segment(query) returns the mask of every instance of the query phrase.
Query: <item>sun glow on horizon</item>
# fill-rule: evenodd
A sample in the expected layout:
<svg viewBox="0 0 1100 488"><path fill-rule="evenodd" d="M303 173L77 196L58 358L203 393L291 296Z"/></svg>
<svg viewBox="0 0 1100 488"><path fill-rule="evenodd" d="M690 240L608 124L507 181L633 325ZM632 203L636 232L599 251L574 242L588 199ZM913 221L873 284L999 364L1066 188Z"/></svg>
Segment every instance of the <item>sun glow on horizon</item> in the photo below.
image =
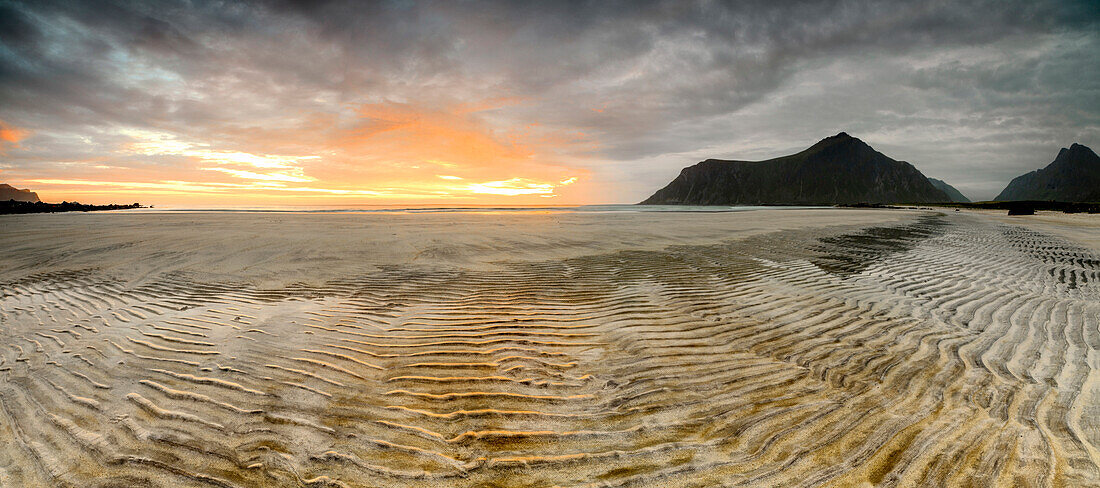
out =
<svg viewBox="0 0 1100 488"><path fill-rule="evenodd" d="M478 118L476 109L484 110L489 105L462 105L433 109L389 102L361 105L345 118L306 118L299 131L243 132L230 137L185 136L175 131L119 128L112 135L122 139L108 155L93 161L57 162L73 170L39 177L28 175L8 180L36 190L45 201L62 200L96 203L140 201L150 203L271 202L299 203L303 199L313 202L330 197L342 202L354 197L374 202L414 204L453 201L469 204L528 204L546 198L559 198L567 188L574 204L585 193L570 189L585 178L587 170L553 163L564 139L554 134L541 134L526 128L517 131L492 128ZM445 167L447 174L434 173Z"/></svg>

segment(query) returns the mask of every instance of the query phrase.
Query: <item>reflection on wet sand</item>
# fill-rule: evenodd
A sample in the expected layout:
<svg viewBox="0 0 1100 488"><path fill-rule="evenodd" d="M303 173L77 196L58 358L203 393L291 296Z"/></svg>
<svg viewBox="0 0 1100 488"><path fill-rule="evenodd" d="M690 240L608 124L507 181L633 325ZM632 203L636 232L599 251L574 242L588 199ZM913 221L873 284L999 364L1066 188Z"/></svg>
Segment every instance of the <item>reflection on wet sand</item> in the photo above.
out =
<svg viewBox="0 0 1100 488"><path fill-rule="evenodd" d="M175 271L140 280L117 280L94 269L33 273L0 285L3 343L0 364L0 483L4 486L792 486L796 485L1077 486L1100 484L1100 262L1095 254L1051 235L970 215L930 215L856 229L790 230L716 244L618 251L540 261L509 262L494 270L397 264L320 283L262 287Z"/></svg>

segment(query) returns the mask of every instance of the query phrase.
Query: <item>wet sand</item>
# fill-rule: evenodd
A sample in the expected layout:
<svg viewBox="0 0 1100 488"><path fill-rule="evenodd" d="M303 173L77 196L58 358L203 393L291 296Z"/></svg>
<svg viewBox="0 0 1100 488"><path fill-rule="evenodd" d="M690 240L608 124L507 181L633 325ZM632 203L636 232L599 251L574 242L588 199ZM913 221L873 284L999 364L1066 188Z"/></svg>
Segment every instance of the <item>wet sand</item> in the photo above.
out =
<svg viewBox="0 0 1100 488"><path fill-rule="evenodd" d="M107 214L0 216L0 486L1083 486L1100 484L1100 255L1064 233L981 214L829 209L724 213L336 214Z"/></svg>
<svg viewBox="0 0 1100 488"><path fill-rule="evenodd" d="M1100 253L1100 215L1080 213L1073 214L1051 211L1037 211L1034 215L1024 216L1007 216L1004 210L984 210L968 209L967 212L976 213L993 217L997 221L1013 225L1019 225L1043 232L1061 236L1096 253Z"/></svg>

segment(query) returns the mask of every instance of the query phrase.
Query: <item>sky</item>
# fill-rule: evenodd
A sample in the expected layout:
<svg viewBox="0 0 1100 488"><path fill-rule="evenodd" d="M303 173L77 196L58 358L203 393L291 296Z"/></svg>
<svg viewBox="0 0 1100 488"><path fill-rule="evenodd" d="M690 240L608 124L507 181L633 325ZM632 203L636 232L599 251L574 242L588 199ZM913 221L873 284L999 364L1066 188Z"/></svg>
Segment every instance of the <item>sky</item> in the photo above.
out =
<svg viewBox="0 0 1100 488"><path fill-rule="evenodd" d="M169 205L559 205L638 202L669 182L684 167L707 158L757 160L794 153L843 130L893 158L911 162L927 176L946 180L972 199L991 199L1015 176L1044 166L1074 141L1100 150L1100 1L694 1L384 2L308 1L229 2L0 0L0 182L37 191L44 201L117 202Z"/></svg>

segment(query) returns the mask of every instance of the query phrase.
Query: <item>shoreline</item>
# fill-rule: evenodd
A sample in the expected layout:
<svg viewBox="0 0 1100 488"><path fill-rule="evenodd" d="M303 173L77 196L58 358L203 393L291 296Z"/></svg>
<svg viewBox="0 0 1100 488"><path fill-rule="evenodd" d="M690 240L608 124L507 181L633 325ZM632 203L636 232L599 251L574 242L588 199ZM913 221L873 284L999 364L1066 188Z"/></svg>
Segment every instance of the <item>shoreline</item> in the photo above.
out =
<svg viewBox="0 0 1100 488"><path fill-rule="evenodd" d="M477 269L497 269L500 262L563 259L617 250L630 251L662 250L670 246L710 244L778 231L839 226L875 225L914 218L923 212L849 209L767 209L748 212L534 212L344 213L239 213L235 212L179 213L138 212L59 214L46 218L30 215L5 217L9 231L0 236L0 248L13 249L0 258L0 280L25 272L94 267L130 280L148 275L152 270L190 272L216 277L251 280L275 287L298 281L316 282L330 279L350 270L359 271L394 265L449 266ZM63 260L37 254L35 248L41 241L53 243L52 254L66 256ZM237 251L246 242L249 253Z"/></svg>
<svg viewBox="0 0 1100 488"><path fill-rule="evenodd" d="M1100 214L1076 213L1065 213L1058 211L1048 211L1042 210L1036 211L1034 215L1020 215L1008 216L1001 210L964 209L959 213L969 213L993 219L1003 223L1023 226L1039 231L1059 235L1100 255Z"/></svg>
<svg viewBox="0 0 1100 488"><path fill-rule="evenodd" d="M892 478L899 485L1012 485L1025 478L1039 485L1092 485L1100 482L1100 469L1088 449L1100 444L1100 425L1091 413L1100 403L1100 377L1091 372L1100 290L1098 256L1058 236L976 213L828 209L717 213L142 214L130 213L12 217L18 231L0 233L0 341L10 346L0 349L0 443L15 446L0 465L2 483L21 486L87 485L90 480L150 486L293 486L302 480L337 479L350 486L437 487L499 484L579 486L597 478L619 485L687 487L750 479L759 485L786 486L808 479L839 486L875 485ZM155 462L112 462L136 453Z"/></svg>
<svg viewBox="0 0 1100 488"><path fill-rule="evenodd" d="M81 204L77 202L47 203L39 201L35 202L29 202L13 200L0 201L0 215L15 215L49 213L81 212L110 211L146 208L137 203L129 204L113 204L99 205Z"/></svg>

